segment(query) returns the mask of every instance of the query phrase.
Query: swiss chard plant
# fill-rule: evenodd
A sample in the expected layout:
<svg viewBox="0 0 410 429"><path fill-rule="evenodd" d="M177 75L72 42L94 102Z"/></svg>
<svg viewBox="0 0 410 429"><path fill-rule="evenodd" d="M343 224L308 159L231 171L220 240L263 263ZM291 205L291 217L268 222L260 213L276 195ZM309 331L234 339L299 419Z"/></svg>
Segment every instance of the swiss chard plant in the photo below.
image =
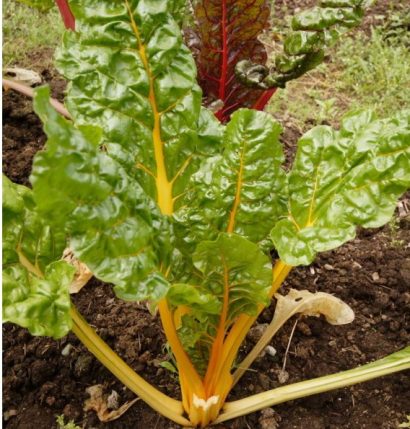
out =
<svg viewBox="0 0 410 429"><path fill-rule="evenodd" d="M48 139L45 149L35 156L30 189L3 179L4 259L3 319L26 327L34 335L47 335L58 338L72 330L87 348L121 381L158 412L181 425L204 427L213 422L220 422L291 399L349 385L410 367L410 347L373 363L334 375L298 383L232 402L226 402L230 390L283 323L295 314L324 315L331 324L349 323L353 317L352 309L333 296L292 290L286 297L277 293L293 266L310 264L318 252L330 250L353 238L357 227L379 227L390 220L398 199L410 186L410 111L402 112L389 119L378 119L369 111L358 111L345 116L338 131L326 126L314 128L300 139L295 161L288 172L284 167L284 156L279 140L281 126L267 113L245 108L234 113L228 125L221 125L212 112L201 106L202 94L197 82L195 62L189 49L184 45L178 21L183 1L159 0L72 0L71 5L76 21L76 32L68 31L57 55L57 66L69 82L65 118L50 104L48 87L36 89L33 107L43 122ZM66 248L99 279L112 284L118 297L127 300L147 300L157 312L177 366L182 396L179 400L166 396L133 371L90 327L71 302L69 291L77 270L61 256ZM277 301L275 316L263 336L243 362L236 362L238 350L258 315L274 297ZM268 250L275 248L280 257L273 265Z"/></svg>
<svg viewBox="0 0 410 429"><path fill-rule="evenodd" d="M333 45L347 31L361 23L367 1L363 0L319 0L317 6L298 13L291 18L291 29L281 34L272 35L270 0L198 0L193 3L194 24L185 28L186 38L194 54L198 69L198 79L204 94L206 105L214 108L216 115L221 121L226 122L234 111L244 106L262 111L278 87L284 87L287 82L301 76L321 63L325 55L325 49Z"/></svg>

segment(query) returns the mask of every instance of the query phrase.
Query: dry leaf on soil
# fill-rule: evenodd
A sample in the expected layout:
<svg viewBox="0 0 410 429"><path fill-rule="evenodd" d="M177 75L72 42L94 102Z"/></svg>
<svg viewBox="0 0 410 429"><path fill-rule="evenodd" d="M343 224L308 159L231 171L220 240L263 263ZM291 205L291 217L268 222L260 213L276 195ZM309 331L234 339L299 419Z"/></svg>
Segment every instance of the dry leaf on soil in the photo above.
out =
<svg viewBox="0 0 410 429"><path fill-rule="evenodd" d="M84 407L84 411L94 410L97 414L100 421L105 422L113 421L123 415L139 398L136 398L124 404L116 409L112 410L109 409L109 404L111 395L107 395L103 393L103 385L95 385L85 389L90 396L90 398L85 401Z"/></svg>
<svg viewBox="0 0 410 429"><path fill-rule="evenodd" d="M354 320L354 312L348 305L338 298L327 293L321 292L312 293L306 290L299 291L292 288L286 296L275 294L277 301L274 316L271 322L256 345L243 361L239 365L239 367L234 374L234 382L235 384L260 353L269 343L272 338L281 327L294 315L298 313L307 316L317 316L324 315L328 323L335 325L340 325L349 323Z"/></svg>

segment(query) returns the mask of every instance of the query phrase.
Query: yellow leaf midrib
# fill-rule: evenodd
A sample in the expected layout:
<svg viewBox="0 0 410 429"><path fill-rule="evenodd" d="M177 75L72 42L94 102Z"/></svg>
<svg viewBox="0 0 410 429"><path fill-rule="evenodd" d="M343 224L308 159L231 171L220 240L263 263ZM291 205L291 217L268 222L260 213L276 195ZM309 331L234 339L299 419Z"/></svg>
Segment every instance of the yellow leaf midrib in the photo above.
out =
<svg viewBox="0 0 410 429"><path fill-rule="evenodd" d="M152 129L152 137L156 167L156 173L154 176L157 193L157 202L162 214L169 216L173 214L174 209L173 188L173 182L168 179L165 161L164 147L164 143L161 138L160 114L158 108L155 96L154 85L154 78L150 68L146 51L145 46L142 42L139 29L136 23L129 4L129 0L125 0L126 7L128 12L133 32L138 42L138 47L137 49L149 80L149 101L152 111L154 119L154 125Z"/></svg>
<svg viewBox="0 0 410 429"><path fill-rule="evenodd" d="M234 232L236 219L240 204L241 200L241 196L243 183L244 165L245 159L246 140L242 142L243 145L240 153L238 175L237 173L236 189L235 196L233 204L232 209L229 216L229 221L227 229L227 232L230 233Z"/></svg>

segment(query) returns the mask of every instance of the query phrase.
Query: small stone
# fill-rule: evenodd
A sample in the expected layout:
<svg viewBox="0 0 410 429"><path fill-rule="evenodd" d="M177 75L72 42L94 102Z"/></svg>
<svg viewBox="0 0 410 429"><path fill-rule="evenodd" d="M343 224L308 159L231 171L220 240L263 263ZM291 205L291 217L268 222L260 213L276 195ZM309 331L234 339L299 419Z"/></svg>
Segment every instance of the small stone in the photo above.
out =
<svg viewBox="0 0 410 429"><path fill-rule="evenodd" d="M375 282L379 280L380 278L379 274L376 272L375 271L372 275L373 282L374 280Z"/></svg>
<svg viewBox="0 0 410 429"><path fill-rule="evenodd" d="M325 264L324 267L326 270L330 271L334 270L334 267L333 266L329 264Z"/></svg>
<svg viewBox="0 0 410 429"><path fill-rule="evenodd" d="M276 356L277 352L277 351L273 346L267 345L269 346L266 346L265 350L266 354L267 354L272 357Z"/></svg>
<svg viewBox="0 0 410 429"><path fill-rule="evenodd" d="M69 342L63 349L61 352L61 355L65 357L69 356L70 353L73 347Z"/></svg>
<svg viewBox="0 0 410 429"><path fill-rule="evenodd" d="M334 347L338 344L337 343L335 340L332 340L328 342L329 346Z"/></svg>

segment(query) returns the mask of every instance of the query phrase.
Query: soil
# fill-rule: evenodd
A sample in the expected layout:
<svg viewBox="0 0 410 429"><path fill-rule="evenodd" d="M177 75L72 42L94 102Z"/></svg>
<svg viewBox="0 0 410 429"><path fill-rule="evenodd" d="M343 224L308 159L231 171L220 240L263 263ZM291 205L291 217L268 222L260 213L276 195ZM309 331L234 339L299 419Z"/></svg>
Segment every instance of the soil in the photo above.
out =
<svg viewBox="0 0 410 429"><path fill-rule="evenodd" d="M275 356L266 355L259 358L233 391L229 399L235 399L280 386L280 374L286 349L290 340L286 368L287 384L352 368L394 352L410 344L410 219L409 215L400 217L395 225L373 230L360 230L356 239L333 251L321 254L312 266L294 269L281 290L284 294L290 287L331 293L342 299L354 309L356 317L352 324L336 327L328 324L321 318L306 318L298 320L293 338L289 339L296 318L288 322L271 343L277 352ZM107 395L114 390L119 394L121 404L136 396L121 385L71 334L58 341L47 338L33 337L25 330L7 322L3 327L3 427L9 429L57 429L56 415L62 415L84 429L176 429L180 427L160 416L141 401L137 401L123 416L113 422L101 423L93 411L83 412L84 402L87 398L86 387L101 383ZM406 371L347 388L290 402L219 425L218 429L305 429L396 429L410 413L410 372ZM158 318L150 313L144 304L120 301L114 295L110 286L94 279L73 299L80 311L103 339L135 370L165 393L179 398L179 389L176 376L160 365L170 357L164 347L165 340ZM40 122L32 112L30 100L10 91L3 94L3 171L13 181L27 185L33 156L43 146L45 139ZM65 83L53 73L42 70L45 81L51 81L54 96L61 100ZM288 159L292 157L295 142L299 135L294 128L286 127L284 137ZM251 348L257 338L257 328L251 331L241 350L241 355ZM264 310L257 324L269 323L273 313L272 307Z"/></svg>

